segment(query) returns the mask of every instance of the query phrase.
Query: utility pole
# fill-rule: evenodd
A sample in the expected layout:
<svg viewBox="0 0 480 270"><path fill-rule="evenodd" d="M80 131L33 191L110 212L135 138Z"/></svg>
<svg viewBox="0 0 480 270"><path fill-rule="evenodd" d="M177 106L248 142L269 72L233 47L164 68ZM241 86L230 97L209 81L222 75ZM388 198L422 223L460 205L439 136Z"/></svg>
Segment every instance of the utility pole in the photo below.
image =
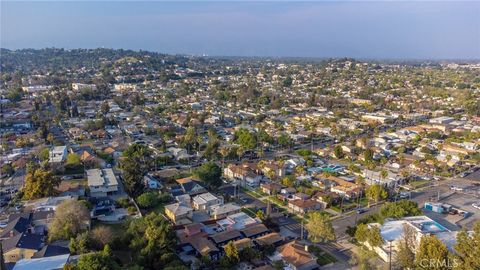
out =
<svg viewBox="0 0 480 270"><path fill-rule="evenodd" d="M392 257L391 259L392 253L392 240L390 240L389 243L389 251L390 249L389 256L389 270L393 269L392 268Z"/></svg>
<svg viewBox="0 0 480 270"><path fill-rule="evenodd" d="M303 223L304 225L304 221L302 218L301 227L301 240L305 239L304 238L304 228Z"/></svg>

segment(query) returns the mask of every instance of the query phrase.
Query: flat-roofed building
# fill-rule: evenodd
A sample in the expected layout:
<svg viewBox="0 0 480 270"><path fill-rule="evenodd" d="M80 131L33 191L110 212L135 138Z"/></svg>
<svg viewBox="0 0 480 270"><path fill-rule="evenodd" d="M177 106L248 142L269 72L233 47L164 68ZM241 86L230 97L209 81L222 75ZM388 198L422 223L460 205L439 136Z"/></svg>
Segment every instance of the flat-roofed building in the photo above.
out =
<svg viewBox="0 0 480 270"><path fill-rule="evenodd" d="M118 191L118 181L112 169L91 169L87 171L87 175L88 185L90 189L90 197L104 197L110 194Z"/></svg>
<svg viewBox="0 0 480 270"><path fill-rule="evenodd" d="M49 152L49 162L52 163L61 163L65 161L67 156L67 147L65 146L56 146L52 148L51 148Z"/></svg>
<svg viewBox="0 0 480 270"><path fill-rule="evenodd" d="M223 204L223 198L221 197L217 197L212 194L208 192L206 193L200 194L194 197L193 196L192 204L193 208L197 210L208 210L208 208L214 205Z"/></svg>

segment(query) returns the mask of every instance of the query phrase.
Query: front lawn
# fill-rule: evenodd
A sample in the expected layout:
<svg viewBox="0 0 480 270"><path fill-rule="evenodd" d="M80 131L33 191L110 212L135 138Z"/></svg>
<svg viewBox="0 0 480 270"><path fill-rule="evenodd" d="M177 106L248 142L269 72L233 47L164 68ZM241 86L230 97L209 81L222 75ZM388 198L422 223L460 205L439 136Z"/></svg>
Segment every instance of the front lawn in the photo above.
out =
<svg viewBox="0 0 480 270"><path fill-rule="evenodd" d="M309 251L314 254L317 258L317 263L321 266L323 266L331 263L335 263L337 260L331 255L327 252L326 252L319 247L314 245L310 245L309 247Z"/></svg>

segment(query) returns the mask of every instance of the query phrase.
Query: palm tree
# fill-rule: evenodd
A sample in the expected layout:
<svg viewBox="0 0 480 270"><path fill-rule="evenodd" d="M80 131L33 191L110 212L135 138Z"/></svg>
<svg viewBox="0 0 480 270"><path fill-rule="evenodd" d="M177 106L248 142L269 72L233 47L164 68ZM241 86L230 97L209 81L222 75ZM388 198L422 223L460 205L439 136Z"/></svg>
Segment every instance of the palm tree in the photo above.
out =
<svg viewBox="0 0 480 270"><path fill-rule="evenodd" d="M236 151L236 153L238 157L239 160L239 162L242 157L245 151L244 148L245 147L239 146Z"/></svg>
<svg viewBox="0 0 480 270"><path fill-rule="evenodd" d="M222 168L224 168L225 158L226 157L227 157L230 152L230 149L227 147L221 147L219 151L222 157Z"/></svg>

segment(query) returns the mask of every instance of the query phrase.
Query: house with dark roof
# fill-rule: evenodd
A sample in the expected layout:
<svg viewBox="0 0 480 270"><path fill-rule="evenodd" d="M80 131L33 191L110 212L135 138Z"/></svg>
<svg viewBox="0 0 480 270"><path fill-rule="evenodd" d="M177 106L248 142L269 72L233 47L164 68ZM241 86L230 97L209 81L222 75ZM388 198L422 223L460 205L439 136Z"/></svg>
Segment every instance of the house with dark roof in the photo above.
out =
<svg viewBox="0 0 480 270"><path fill-rule="evenodd" d="M210 236L210 238L217 247L222 247L226 244L231 241L235 241L240 239L244 237L242 235L238 230L226 230L228 231L221 232Z"/></svg>
<svg viewBox="0 0 480 270"><path fill-rule="evenodd" d="M258 224L254 224L246 227L240 231L244 237L251 238L256 238L264 235L269 233L270 232L269 230L264 224L260 223Z"/></svg>
<svg viewBox="0 0 480 270"><path fill-rule="evenodd" d="M200 194L208 192L205 188L196 181L190 179L190 181L188 181L182 182L177 185L173 186L171 189L171 193L173 197L185 194L187 194L191 196L194 196Z"/></svg>
<svg viewBox="0 0 480 270"><path fill-rule="evenodd" d="M4 254L4 258L5 262L15 262L22 259L28 259L32 257L36 252L42 248L43 244L43 236L35 234L27 233L21 233L16 235L2 241L2 245Z"/></svg>
<svg viewBox="0 0 480 270"><path fill-rule="evenodd" d="M268 245L272 245L276 247L277 247L284 241L283 237L279 234L275 232L273 232L259 237L255 239L255 241L259 246Z"/></svg>
<svg viewBox="0 0 480 270"><path fill-rule="evenodd" d="M61 255L70 254L70 250L68 248L60 246L54 245L45 245L44 247L35 253L34 254L31 258L39 258L56 256Z"/></svg>
<svg viewBox="0 0 480 270"><path fill-rule="evenodd" d="M30 218L30 217L29 213L27 217L23 216L18 216L10 221L9 222L0 235L0 240L4 240L13 237L20 235L30 229L31 229Z"/></svg>

